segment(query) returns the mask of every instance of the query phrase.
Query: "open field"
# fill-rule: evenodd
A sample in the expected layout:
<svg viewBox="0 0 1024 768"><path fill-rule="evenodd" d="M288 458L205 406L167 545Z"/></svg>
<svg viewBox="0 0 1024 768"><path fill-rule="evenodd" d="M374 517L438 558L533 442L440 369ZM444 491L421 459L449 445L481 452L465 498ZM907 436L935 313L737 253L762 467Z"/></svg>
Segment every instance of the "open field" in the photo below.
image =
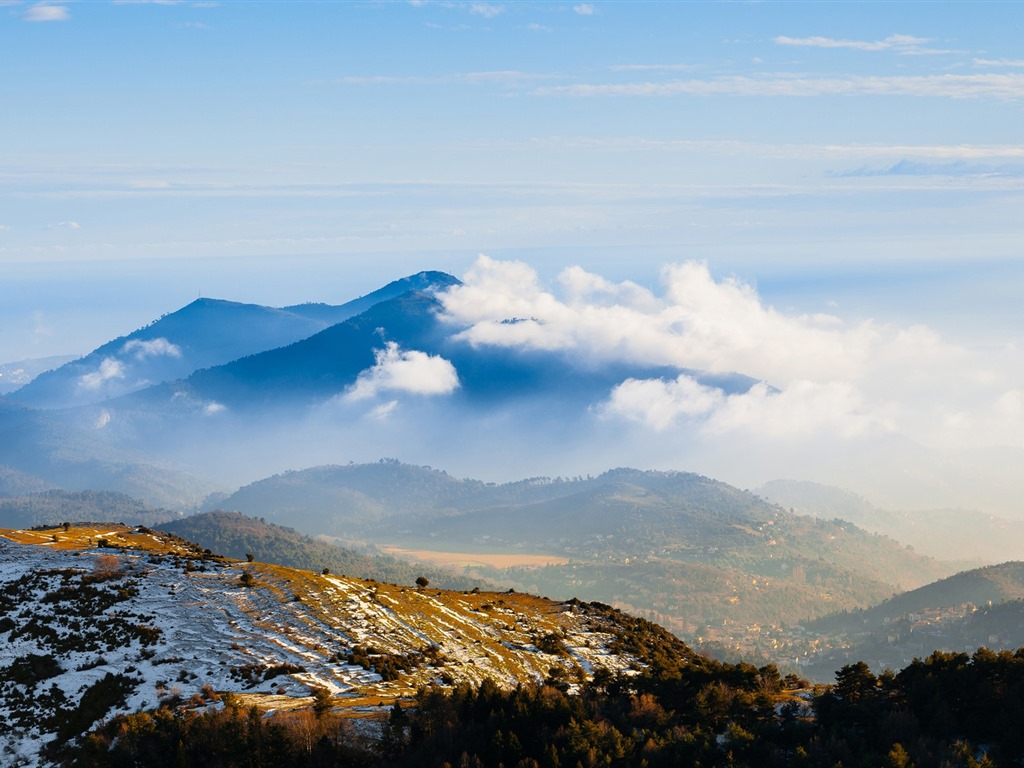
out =
<svg viewBox="0 0 1024 768"><path fill-rule="evenodd" d="M509 553L467 553L438 551L397 547L380 547L381 551L393 555L449 568L480 567L489 567L499 569L519 567L542 567L552 565L565 565L570 562L567 557L545 554Z"/></svg>

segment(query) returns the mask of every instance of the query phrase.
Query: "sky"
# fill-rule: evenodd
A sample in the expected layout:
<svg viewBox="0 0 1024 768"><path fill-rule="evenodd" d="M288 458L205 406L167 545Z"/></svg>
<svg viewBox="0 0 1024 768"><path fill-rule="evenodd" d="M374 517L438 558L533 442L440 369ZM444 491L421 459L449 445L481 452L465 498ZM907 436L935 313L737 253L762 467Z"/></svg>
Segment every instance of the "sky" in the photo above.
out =
<svg viewBox="0 0 1024 768"><path fill-rule="evenodd" d="M1020 353L1024 323L1024 142L1024 3L967 2L38 2L0 1L0 361L84 352L203 296L281 306L304 301L344 302L405 274L436 268L489 285L491 299L526 286L525 303L567 325L556 343L597 350L609 304L672 335L663 313L693 319L693 306L713 319L699 345L664 339L675 351L654 358L693 360L750 374L823 412L838 411L823 436L839 439L874 430L943 451L962 446L1024 449L1024 386ZM695 417L720 436L742 406L710 403L686 381L655 390L621 390L607 407L659 433ZM773 400L775 431L816 414L792 415ZM469 303L465 322L487 322ZM639 406L661 401L660 416Z"/></svg>

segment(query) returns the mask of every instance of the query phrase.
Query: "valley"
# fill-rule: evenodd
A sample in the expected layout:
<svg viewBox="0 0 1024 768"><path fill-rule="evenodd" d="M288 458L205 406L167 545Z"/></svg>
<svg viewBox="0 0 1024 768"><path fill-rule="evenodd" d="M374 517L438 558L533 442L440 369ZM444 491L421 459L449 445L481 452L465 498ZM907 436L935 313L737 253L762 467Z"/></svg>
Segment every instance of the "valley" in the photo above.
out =
<svg viewBox="0 0 1024 768"><path fill-rule="evenodd" d="M1019 522L968 511L890 512L836 487L778 480L750 492L697 472L617 466L597 473L486 481L392 458L342 463L323 460L408 439L407 447L445 459L512 451L548 462L563 432L631 454L602 410L614 388L632 381L689 379L727 399L762 385L741 374L605 361L579 365L563 353L472 343L445 317L445 296L461 282L443 273L422 271L349 303L275 308L202 300L46 373L0 399L0 491L2 630L9 640L3 659L0 749L19 765L49 764L67 742L83 747L104 717L121 724L138 712L192 711L195 717L240 717L243 710L365 720L378 738L392 709L493 684L506 691L533 685L571 695L614 679L623 691L671 657L710 686L708 668L781 704L806 707L792 690L831 683L837 673L863 661L869 674L910 667L931 653L1004 653L1024 645L1024 571L1011 559L1023 537Z"/></svg>

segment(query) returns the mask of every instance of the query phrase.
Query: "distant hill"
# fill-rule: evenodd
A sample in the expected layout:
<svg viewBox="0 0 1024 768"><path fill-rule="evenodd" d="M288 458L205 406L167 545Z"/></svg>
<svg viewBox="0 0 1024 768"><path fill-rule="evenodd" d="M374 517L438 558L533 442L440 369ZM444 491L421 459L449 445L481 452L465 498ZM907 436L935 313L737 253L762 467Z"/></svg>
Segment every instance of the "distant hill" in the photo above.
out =
<svg viewBox="0 0 1024 768"><path fill-rule="evenodd" d="M1024 562L1015 561L962 572L898 595L868 609L827 617L808 625L812 629L832 632L873 630L901 617L970 604L974 606L984 606L1024 599Z"/></svg>
<svg viewBox="0 0 1024 768"><path fill-rule="evenodd" d="M0 465L0 497L20 496L44 491L50 489L52 485L37 477L5 465Z"/></svg>
<svg viewBox="0 0 1024 768"><path fill-rule="evenodd" d="M810 482L778 480L764 485L755 491L768 499L798 513L825 519L838 518L849 521L866 530L883 534L911 546L921 553L941 559L965 563L996 563L1019 558L1024 552L1024 521L1008 519L971 510L953 509L894 511L877 508L859 496L843 490Z"/></svg>
<svg viewBox="0 0 1024 768"><path fill-rule="evenodd" d="M806 624L808 632L845 638L841 649L816 657L804 670L812 677L822 677L853 659L864 659L877 669L899 667L916 658L923 658L935 651L972 653L982 647L998 650L1015 650L1024 646L1024 562L1009 562L967 571L896 596L868 609L841 613Z"/></svg>
<svg viewBox="0 0 1024 768"><path fill-rule="evenodd" d="M198 370L215 366L271 349L286 346L363 312L376 304L412 290L427 290L457 283L456 279L438 272L422 272L396 281L372 293L343 305L305 304L282 309L207 298L202 298L131 333L108 342L82 358L40 375L10 395L14 401L35 407L60 408L100 402L164 382L186 377Z"/></svg>
<svg viewBox="0 0 1024 768"><path fill-rule="evenodd" d="M4 395L23 387L43 372L54 369L77 358L77 355L61 355L42 358L33 358L0 364L0 395Z"/></svg>
<svg viewBox="0 0 1024 768"><path fill-rule="evenodd" d="M94 521L99 522L117 522L136 525L154 525L178 518L179 514L166 509L153 508L125 494L111 491L71 491L53 489L26 495L0 497L0 528L26 528L43 525L59 525L64 522Z"/></svg>
<svg viewBox="0 0 1024 768"><path fill-rule="evenodd" d="M45 486L75 490L104 489L120 492L143 500L151 506L180 509L196 507L215 488L212 484L162 462L158 462L109 440L102 431L49 412L30 409L10 402L4 397L0 402L0 465L8 468L7 478L19 477L22 483L30 475ZM16 490L10 496L33 491L29 486ZM11 475L9 469L21 474Z"/></svg>
<svg viewBox="0 0 1024 768"><path fill-rule="evenodd" d="M325 567L333 574L411 585L421 576L428 578L431 584L444 589L468 589L484 587L485 583L433 567L417 565L391 556L361 552L304 536L293 529L280 526L233 512L215 511L191 516L161 524L159 528L194 542L219 554L241 560L251 553L256 561L320 572Z"/></svg>
<svg viewBox="0 0 1024 768"><path fill-rule="evenodd" d="M890 539L865 532L851 524L801 517L724 483L689 473L615 469L595 477L568 479L533 479L497 485L452 477L438 470L386 461L373 464L314 468L266 478L217 501L219 506L293 526L306 533L342 536L413 549L492 553L546 553L567 559L567 564L492 571L477 569L481 576L509 581L536 592L626 605L685 634L720 636L723 618L731 625L799 621L844 608L863 607L950 573L946 566L914 553Z"/></svg>

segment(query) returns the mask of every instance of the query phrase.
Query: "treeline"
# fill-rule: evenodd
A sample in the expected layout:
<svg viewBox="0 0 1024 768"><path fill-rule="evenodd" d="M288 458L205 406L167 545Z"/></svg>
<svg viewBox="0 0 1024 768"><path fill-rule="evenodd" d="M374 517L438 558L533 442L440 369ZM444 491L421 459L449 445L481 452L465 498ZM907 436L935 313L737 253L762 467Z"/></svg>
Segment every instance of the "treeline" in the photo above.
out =
<svg viewBox="0 0 1024 768"><path fill-rule="evenodd" d="M170 510L150 507L143 502L125 494L112 491L72 491L52 489L17 497L0 497L0 527L23 528L44 525L57 525L66 521L89 521L122 522L133 525L156 525L173 519L178 516Z"/></svg>
<svg viewBox="0 0 1024 768"><path fill-rule="evenodd" d="M422 688L410 707L394 707L387 722L372 736L332 710L328 697L319 693L311 710L263 716L258 710L241 708L229 697L222 708L204 711L167 709L115 718L63 757L64 765L84 768L189 766L195 768L270 766L304 768L430 766L505 766L509 768L568 768L602 766L670 767L680 766L772 768L779 765L831 768L979 768L1019 765L1024 757L1024 650L1015 653L981 650L973 655L939 652L900 671L875 676L863 662L841 668L834 686L798 696L793 688L803 683L792 676L782 677L772 665L724 664L664 645L639 621L631 643L645 651L647 667L642 672L598 673L592 681L575 688L555 675L544 683L504 690L488 680L476 688L464 685Z"/></svg>

